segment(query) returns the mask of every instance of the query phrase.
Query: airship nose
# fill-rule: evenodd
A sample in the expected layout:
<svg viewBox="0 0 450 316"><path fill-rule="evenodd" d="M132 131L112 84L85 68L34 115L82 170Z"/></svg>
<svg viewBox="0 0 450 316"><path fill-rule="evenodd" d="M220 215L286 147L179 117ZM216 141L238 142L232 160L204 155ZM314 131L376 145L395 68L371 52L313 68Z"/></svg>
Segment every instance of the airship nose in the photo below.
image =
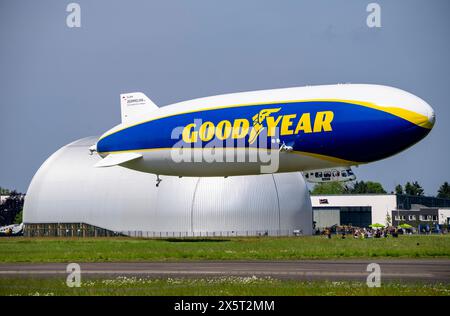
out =
<svg viewBox="0 0 450 316"><path fill-rule="evenodd" d="M436 117L435 112L431 106L429 106L429 109L427 111L428 122L429 122L431 127L433 127L435 123Z"/></svg>
<svg viewBox="0 0 450 316"><path fill-rule="evenodd" d="M416 96L409 94L410 97L412 97L409 101L405 98L405 103L410 105L405 108L419 115L413 119L413 122L418 125L431 131L435 123L436 117L434 109L424 100Z"/></svg>
<svg viewBox="0 0 450 316"><path fill-rule="evenodd" d="M380 118L375 127L372 113L369 118L360 129L367 133L365 137L358 135L359 139L354 142L359 145L353 147L365 148L360 155L353 154L355 158L346 160L369 162L385 158L391 156L408 148L428 135L435 124L436 116L435 112L431 106L424 100L412 94L402 90L396 89L385 89L383 95L386 101L384 111L378 112ZM373 127L374 134L368 135Z"/></svg>
<svg viewBox="0 0 450 316"><path fill-rule="evenodd" d="M430 130L432 129L435 123L436 117L434 109L426 102L423 100L418 98L419 102L420 112L424 115L423 119L423 123L420 125Z"/></svg>

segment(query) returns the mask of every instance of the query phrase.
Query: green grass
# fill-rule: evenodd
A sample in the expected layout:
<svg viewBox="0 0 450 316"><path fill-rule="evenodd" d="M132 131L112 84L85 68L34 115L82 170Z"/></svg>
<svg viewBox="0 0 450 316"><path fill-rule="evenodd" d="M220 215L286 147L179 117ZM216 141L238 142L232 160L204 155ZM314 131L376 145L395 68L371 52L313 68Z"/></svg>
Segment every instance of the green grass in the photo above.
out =
<svg viewBox="0 0 450 316"><path fill-rule="evenodd" d="M403 284L397 283L382 283L380 288L368 288L364 282L342 282L320 281L309 282L303 281L290 281L267 278L245 277L231 277L196 279L171 279L129 278L121 277L113 279L82 279L80 288L70 288L66 286L64 277L59 278L42 279L22 278L0 278L0 295L43 295L134 295L209 296L213 295L217 296L240 295L250 296L283 295L318 295L323 296L376 295L392 296L407 295L415 295L446 296L450 295L450 284L443 284L407 283Z"/></svg>
<svg viewBox="0 0 450 316"><path fill-rule="evenodd" d="M398 238L356 240L352 238L342 239L335 237L330 240L320 236L302 237L270 237L248 238L167 240L127 238L0 238L0 262L93 262L116 261L213 260L279 260L312 259L357 258L450 258L450 235L441 235L439 236L402 236Z"/></svg>

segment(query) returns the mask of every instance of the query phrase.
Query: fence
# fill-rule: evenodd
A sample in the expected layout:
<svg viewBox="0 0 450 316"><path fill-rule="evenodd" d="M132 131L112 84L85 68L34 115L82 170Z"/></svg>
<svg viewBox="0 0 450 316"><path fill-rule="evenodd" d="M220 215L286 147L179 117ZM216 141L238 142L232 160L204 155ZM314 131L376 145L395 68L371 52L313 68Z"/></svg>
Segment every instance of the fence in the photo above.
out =
<svg viewBox="0 0 450 316"><path fill-rule="evenodd" d="M24 224L24 236L27 237L108 237L119 236L120 234L113 231L102 228L95 226L83 223L41 223L37 224Z"/></svg>
<svg viewBox="0 0 450 316"><path fill-rule="evenodd" d="M147 238L186 238L201 237L205 238L224 237L279 236L298 236L303 235L302 230L257 230L235 231L202 231L198 232L180 231L141 231L137 230L119 231L114 231L84 223L25 223L24 228L24 236L29 237L112 237L125 236Z"/></svg>

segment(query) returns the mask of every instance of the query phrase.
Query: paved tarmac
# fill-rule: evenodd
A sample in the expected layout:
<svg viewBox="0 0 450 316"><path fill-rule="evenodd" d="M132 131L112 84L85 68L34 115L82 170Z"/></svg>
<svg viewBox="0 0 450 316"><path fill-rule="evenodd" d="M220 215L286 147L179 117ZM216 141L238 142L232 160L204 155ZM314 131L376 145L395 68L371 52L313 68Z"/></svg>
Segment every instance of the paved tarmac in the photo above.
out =
<svg viewBox="0 0 450 316"><path fill-rule="evenodd" d="M380 265L382 280L441 282L450 284L450 260L444 259L422 259L418 260L410 259L380 260L312 260L290 261L195 261L173 262L114 262L92 263L80 263L82 277L94 277L107 278L121 276L168 277L191 277L244 276L270 277L284 279L309 280L354 280L365 281L372 270L367 271L368 264L375 263ZM66 271L67 263L25 263L21 264L15 263L11 264L0 264L0 278L17 276L48 277L68 274Z"/></svg>

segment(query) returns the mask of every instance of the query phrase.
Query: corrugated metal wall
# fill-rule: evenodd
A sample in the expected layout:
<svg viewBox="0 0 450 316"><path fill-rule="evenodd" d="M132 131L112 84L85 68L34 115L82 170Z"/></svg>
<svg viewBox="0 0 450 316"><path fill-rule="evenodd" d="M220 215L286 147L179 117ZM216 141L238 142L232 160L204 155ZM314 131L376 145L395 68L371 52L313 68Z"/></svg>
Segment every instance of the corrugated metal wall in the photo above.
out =
<svg viewBox="0 0 450 316"><path fill-rule="evenodd" d="M266 229L267 230L275 230L279 229L279 208L277 195L274 186L272 175L260 175L257 182L254 177L242 176L223 178L201 178L195 194L193 206L193 232L218 231L241 231Z"/></svg>

